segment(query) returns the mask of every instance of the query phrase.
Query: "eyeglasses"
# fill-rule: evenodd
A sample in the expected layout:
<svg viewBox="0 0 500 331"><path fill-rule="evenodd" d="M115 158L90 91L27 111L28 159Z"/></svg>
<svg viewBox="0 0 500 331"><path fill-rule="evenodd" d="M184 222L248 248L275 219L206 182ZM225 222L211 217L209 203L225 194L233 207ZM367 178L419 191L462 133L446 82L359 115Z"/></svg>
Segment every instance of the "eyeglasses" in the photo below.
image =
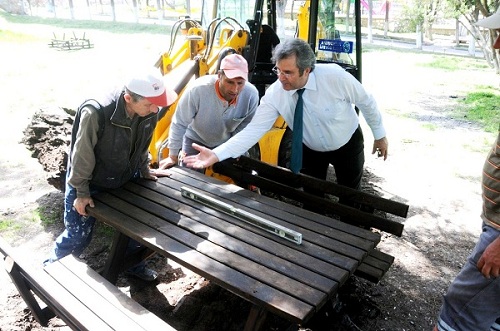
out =
<svg viewBox="0 0 500 331"><path fill-rule="evenodd" d="M278 68L276 66L272 68L272 71L278 76L283 75L286 79L287 77L287 79L291 77L294 73L286 72L282 71Z"/></svg>

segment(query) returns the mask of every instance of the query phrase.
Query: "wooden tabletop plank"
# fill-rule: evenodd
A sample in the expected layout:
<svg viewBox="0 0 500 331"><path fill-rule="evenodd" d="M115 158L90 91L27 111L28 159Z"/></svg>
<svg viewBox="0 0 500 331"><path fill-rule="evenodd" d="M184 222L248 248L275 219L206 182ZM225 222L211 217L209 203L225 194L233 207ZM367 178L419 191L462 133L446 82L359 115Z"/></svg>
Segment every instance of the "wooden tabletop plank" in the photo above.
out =
<svg viewBox="0 0 500 331"><path fill-rule="evenodd" d="M182 186L194 188L203 193L225 203L229 203L237 208L243 209L273 222L281 225L303 234L303 245L315 244L317 257L326 251L326 255L330 255L332 250L341 255L359 261L373 248L375 244L366 240L366 247L362 249L352 244L345 244L344 233L339 233L337 237L331 238L320 233L309 231L307 227L310 223L306 220L302 219L303 222L297 221L298 225L292 224L285 220L261 213L260 211L254 209L250 209L245 206L237 204L232 200L233 194L226 193L219 195L214 193L214 188L209 186L201 188L197 186L190 186L189 183L179 182L171 179L156 183L144 181L140 181L142 185L163 193L168 196L172 195L160 186L163 185L170 187L179 192ZM225 214L210 207L206 207L197 201L189 201L189 199L182 197L184 204L188 204L193 207L207 213L221 217ZM228 221L234 223L235 221L243 227L255 232L271 238L277 237L252 225L242 224L243 223L232 216L224 218ZM327 227L323 226L323 233L327 232Z"/></svg>
<svg viewBox="0 0 500 331"><path fill-rule="evenodd" d="M232 184L228 184L220 185L220 180L207 176L200 176L200 174L190 169L179 167L174 167L170 169L174 175L170 178L174 179L186 177L190 177L198 182L197 186L204 187L202 183L211 184L218 184L219 188L229 192L235 193L240 196L254 201L263 208L270 206L276 210L282 211L282 215L286 215L286 219L296 217L305 218L311 221L357 236L361 238L370 240L377 244L380 240L381 236L377 233L333 219L324 215L313 213L297 206L286 203L282 201L261 195Z"/></svg>
<svg viewBox="0 0 500 331"><path fill-rule="evenodd" d="M212 186L200 188L197 181L192 180L182 181L176 181L176 177L158 183L171 187L180 191L182 186L187 186L192 187L211 197L240 209L244 210L268 220L286 227L303 234L303 239L322 247L333 250L340 254L360 261L365 256L367 252L374 248L374 242L347 234L343 232L337 231L326 226L311 222L302 218L292 217L285 219L282 217L277 218L269 214L263 213L258 206L248 207L245 200L234 194L223 193L218 187ZM155 183L144 181L140 181L144 186L161 190ZM190 206L200 209L200 202L196 202ZM275 212L283 212L274 208ZM290 222L290 219L295 220L295 223ZM203 210L208 212L208 208Z"/></svg>
<svg viewBox="0 0 500 331"><path fill-rule="evenodd" d="M289 294L297 296L306 302L315 305L322 303L329 297L330 291L326 293L311 287L307 281L301 282L294 279L287 274L278 272L264 266L245 257L239 255L200 236L199 233L207 233L209 237L215 231L186 217L176 215L175 225L165 221L169 217L165 215L165 208L159 213L164 215L162 218L154 216L150 211L155 208L154 204L149 204L140 197L131 194L127 197L127 192L119 190L115 193L122 193L119 198L111 195L101 199L100 201L118 208L125 200L129 203L132 201L139 202L140 207L127 203L127 215L162 233L178 240L190 247L209 257L262 282L265 283L272 279L268 285L273 286L279 290ZM330 288L335 286L336 284L330 281ZM260 253L254 250L256 254Z"/></svg>
<svg viewBox="0 0 500 331"><path fill-rule="evenodd" d="M219 222L223 220L253 233L252 237L256 235L260 238L266 238L272 241L276 241L282 246L287 246L285 252L298 251L348 271L349 273L353 273L365 253L352 247L352 255L356 255L357 258L347 256L338 252L335 245L331 248L326 248L305 240L299 245L276 236L245 222L203 205L198 202L188 199L182 196L180 190L172 189L166 185L149 181L142 181L142 185L150 186L151 190L158 193L163 193L164 195L155 199L160 203L173 209L178 213L183 213L188 216L193 217L201 212L202 218L205 218L211 215L218 218L213 222ZM247 241L249 236L240 234L238 238L243 241ZM124 189L133 189L133 184L127 184ZM250 243L253 245L260 245L260 239ZM281 250L269 250L274 254L280 254ZM173 181L166 181L169 184L176 183ZM204 219L197 218L200 222L204 222ZM145 194L147 190L140 193ZM307 261L304 266L308 266ZM188 206L193 208L184 208ZM208 224L211 221L206 220Z"/></svg>
<svg viewBox="0 0 500 331"><path fill-rule="evenodd" d="M95 196L96 204L94 208L89 209L90 214L103 222L110 225L127 236L144 244L155 251L171 259L224 288L256 305L264 307L271 312L292 322L301 324L307 321L315 311L315 306L308 304L296 297L282 292L262 282L248 276L203 254L184 244L182 236L175 232L170 236L162 233L106 205L101 200L111 195L102 193ZM200 242L205 241L200 237ZM154 219L151 215L149 218Z"/></svg>
<svg viewBox="0 0 500 331"><path fill-rule="evenodd" d="M162 204L177 212L205 223L212 227L215 227L228 234L234 236L243 241L247 241L254 236L258 236L259 240L251 240L251 245L260 247L273 254L280 254L282 250L277 250L277 247L287 246L282 254L293 253L289 260L295 263L297 258L295 251L299 251L308 256L304 260L304 267L314 267L316 271L321 272L321 268L314 263L318 260L328 263L326 274L332 273L332 267L336 266L349 271L357 266L357 260L338 253L335 247L327 249L304 240L300 246L280 237L276 236L240 220L194 201L186 198L181 195L180 190L158 183L144 181L140 184L151 189L150 194L158 194L154 199L157 203ZM133 191L139 190L143 195L148 193L139 189L131 183L124 188ZM228 225L232 225L245 230L244 232L230 233L227 230L235 228ZM170 185L176 182L168 181ZM275 243L275 245L271 245L268 243ZM225 223L220 223L222 219Z"/></svg>
<svg viewBox="0 0 500 331"><path fill-rule="evenodd" d="M179 202L156 192L147 190L137 185L141 192L141 195L151 200L145 200L143 198L126 191L114 191L118 197L165 220L174 219L175 224L203 238L268 268L320 290L330 295L332 291L336 290L338 283L345 280L346 272L336 266L314 258L298 251L288 249L284 250L282 245L266 238L254 240L254 235L250 232L207 214L195 211L191 208L187 208ZM177 217L182 208L183 215L188 217ZM255 243L265 241L261 245ZM286 255L288 259L281 258ZM258 248L262 245L265 249ZM177 212L169 209L174 208Z"/></svg>

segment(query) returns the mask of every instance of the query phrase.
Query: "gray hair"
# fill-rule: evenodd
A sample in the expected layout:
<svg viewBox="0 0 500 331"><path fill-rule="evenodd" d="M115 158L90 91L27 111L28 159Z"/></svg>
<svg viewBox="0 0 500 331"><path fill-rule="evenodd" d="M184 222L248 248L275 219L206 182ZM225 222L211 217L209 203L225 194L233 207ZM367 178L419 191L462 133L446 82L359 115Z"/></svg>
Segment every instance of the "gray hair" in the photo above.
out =
<svg viewBox="0 0 500 331"><path fill-rule="evenodd" d="M138 102L145 98L144 97L136 93L131 91L127 88L125 86L125 92L130 95L133 102Z"/></svg>
<svg viewBox="0 0 500 331"><path fill-rule="evenodd" d="M316 57L314 52L309 44L303 40L296 38L293 39L287 39L281 42L277 45L273 51L272 57L271 59L274 64L283 59L288 58L294 55L296 56L296 64L299 69L299 73L302 74L306 68L311 68L311 73L314 69L316 61Z"/></svg>

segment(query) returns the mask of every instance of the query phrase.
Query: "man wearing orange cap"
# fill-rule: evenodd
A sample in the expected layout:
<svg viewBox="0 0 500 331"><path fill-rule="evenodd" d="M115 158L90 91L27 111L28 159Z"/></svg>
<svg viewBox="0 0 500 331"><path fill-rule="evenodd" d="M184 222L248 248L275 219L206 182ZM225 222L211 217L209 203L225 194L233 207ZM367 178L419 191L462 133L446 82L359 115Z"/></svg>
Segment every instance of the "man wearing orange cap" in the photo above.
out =
<svg viewBox="0 0 500 331"><path fill-rule="evenodd" d="M443 302L434 331L500 331L500 325L500 180L500 126L497 139L484 164L482 177L483 199L483 208L481 216L483 222L481 235L474 249L460 272L449 287L443 298ZM500 7L495 14L478 21L476 25L492 29L500 29ZM499 36L494 43L495 50L500 48Z"/></svg>
<svg viewBox="0 0 500 331"><path fill-rule="evenodd" d="M199 78L189 85L177 104L177 109L173 117L168 140L169 156L160 162L160 168L164 169L179 163L179 155L181 156L180 165L185 166L182 160L182 156L197 154L197 150L192 147L193 143L211 148L219 146L245 127L251 121L259 103L259 97L257 89L248 80L248 64L244 57L238 54L231 54L224 57L221 62L220 69L217 75L208 75Z"/></svg>
<svg viewBox="0 0 500 331"><path fill-rule="evenodd" d="M49 257L44 263L50 263L69 254L80 255L91 240L95 219L87 214L86 207L94 207L92 195L104 189L113 189L121 186L131 179L139 177L155 180L159 177L169 175L165 170L154 170L149 168L148 149L157 120L158 109L172 104L178 95L165 87L162 76L157 71L149 70L131 78L122 89L118 89L100 100L87 100L78 109L72 129L72 136L67 170L65 196L64 231L56 240L54 248ZM157 274L142 263L129 270L129 274L148 281L156 280ZM138 248L138 243L131 241L130 248Z"/></svg>

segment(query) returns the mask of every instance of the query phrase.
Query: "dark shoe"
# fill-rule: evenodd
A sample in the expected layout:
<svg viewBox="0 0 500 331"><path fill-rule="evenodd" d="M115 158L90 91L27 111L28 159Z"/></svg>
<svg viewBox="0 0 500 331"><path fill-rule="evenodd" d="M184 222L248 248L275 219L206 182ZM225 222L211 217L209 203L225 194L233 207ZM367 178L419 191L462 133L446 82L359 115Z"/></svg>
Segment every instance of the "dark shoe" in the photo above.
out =
<svg viewBox="0 0 500 331"><path fill-rule="evenodd" d="M142 267L140 268L132 268L126 271L126 275L129 276L135 277L145 281L151 282L155 280L158 276L158 274L153 270L146 267Z"/></svg>

